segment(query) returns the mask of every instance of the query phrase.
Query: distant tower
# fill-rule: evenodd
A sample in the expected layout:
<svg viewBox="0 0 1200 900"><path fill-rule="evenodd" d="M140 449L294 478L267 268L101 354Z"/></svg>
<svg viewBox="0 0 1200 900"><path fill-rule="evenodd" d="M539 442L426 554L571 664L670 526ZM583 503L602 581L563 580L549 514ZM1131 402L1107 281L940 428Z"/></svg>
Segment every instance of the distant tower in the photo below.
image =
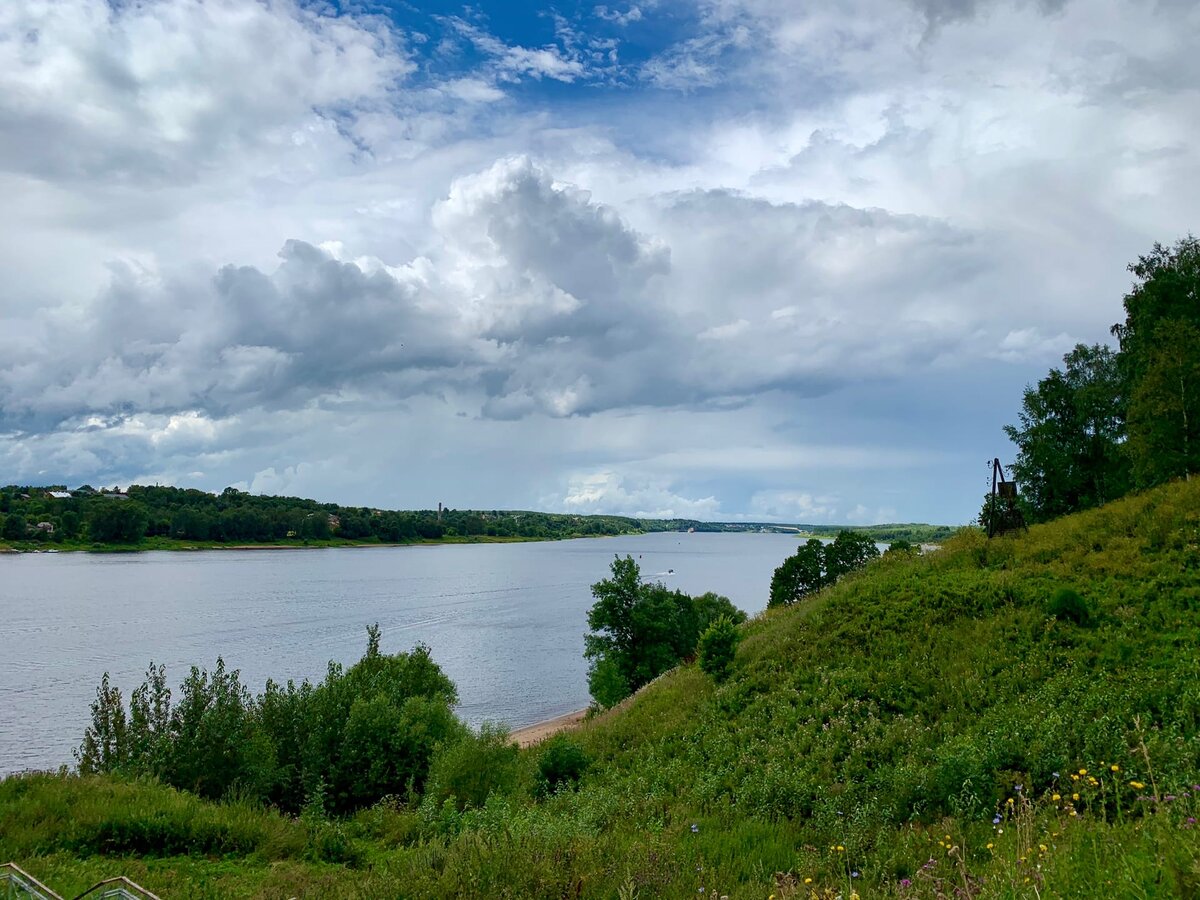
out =
<svg viewBox="0 0 1200 900"><path fill-rule="evenodd" d="M438 505L438 509L437 520L440 523L442 519L443 507L443 503L439 501Z"/></svg>

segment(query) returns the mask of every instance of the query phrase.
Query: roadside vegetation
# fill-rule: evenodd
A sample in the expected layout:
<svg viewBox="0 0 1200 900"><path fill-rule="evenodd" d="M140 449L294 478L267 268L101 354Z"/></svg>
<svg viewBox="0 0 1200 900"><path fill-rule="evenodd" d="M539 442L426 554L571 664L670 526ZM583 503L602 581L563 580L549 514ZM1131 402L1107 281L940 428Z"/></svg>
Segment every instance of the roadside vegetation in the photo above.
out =
<svg viewBox="0 0 1200 900"><path fill-rule="evenodd" d="M434 748L424 782L367 803L304 803L297 814L234 789L214 803L136 774L17 776L0 782L0 853L64 890L118 870L170 897L597 896L865 897L1191 896L1200 883L1200 483L1175 483L992 541L970 528L930 555L890 554L789 606L772 610L740 627L731 664L715 666L722 680L686 662L571 734L521 752L495 731L451 734Z"/></svg>

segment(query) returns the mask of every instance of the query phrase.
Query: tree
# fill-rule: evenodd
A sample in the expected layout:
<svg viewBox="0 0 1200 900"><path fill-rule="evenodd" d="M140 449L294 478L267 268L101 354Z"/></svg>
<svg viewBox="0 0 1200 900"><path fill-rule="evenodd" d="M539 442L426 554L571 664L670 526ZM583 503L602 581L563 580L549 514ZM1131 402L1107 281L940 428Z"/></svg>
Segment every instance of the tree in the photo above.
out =
<svg viewBox="0 0 1200 900"><path fill-rule="evenodd" d="M144 537L149 518L145 508L137 501L110 499L97 500L92 506L89 518L89 535L93 541L108 543L137 543Z"/></svg>
<svg viewBox="0 0 1200 900"><path fill-rule="evenodd" d="M700 669L712 677L719 683L724 682L731 672L736 649L740 636L738 629L730 618L722 616L710 624L700 639L698 647L698 658Z"/></svg>
<svg viewBox="0 0 1200 900"><path fill-rule="evenodd" d="M1152 485L1200 470L1200 329L1190 322L1176 319L1160 322L1155 331L1155 340L1148 352L1147 364L1133 392L1129 408L1129 452L1136 481L1142 485Z"/></svg>
<svg viewBox="0 0 1200 900"><path fill-rule="evenodd" d="M1078 510L1097 506L1123 495L1129 488L1129 463L1123 447L1125 436L1125 396L1116 354L1107 346L1079 344L1062 358L1066 368L1053 370L1035 386L1025 388L1018 426L1006 425L1004 429L1019 451L1011 470L1021 487L1025 514L1032 520L1042 521Z"/></svg>
<svg viewBox="0 0 1200 900"><path fill-rule="evenodd" d="M774 571L771 584L768 606L773 607L789 605L836 582L839 578L866 565L870 560L879 557L879 551L869 534L842 529L829 544L812 537Z"/></svg>
<svg viewBox="0 0 1200 900"><path fill-rule="evenodd" d="M612 576L593 585L592 592L596 601L587 615L591 632L585 636L585 656L589 661L589 689L596 703L605 707L611 706L656 677L695 653L700 636L714 619L727 615L732 621L742 621L746 616L726 598L710 593L694 598L680 591L673 591L658 583L643 584L636 561L616 556L610 568Z"/></svg>
<svg viewBox="0 0 1200 900"><path fill-rule="evenodd" d="M1112 327L1120 345L1119 366L1129 404L1129 452L1137 485L1147 487L1193 471L1197 466L1197 395L1200 391L1200 373L1197 369L1200 349L1196 331L1200 328L1200 240L1190 234L1169 248L1156 243L1151 252L1129 266L1137 281L1124 299L1125 321Z"/></svg>
<svg viewBox="0 0 1200 900"><path fill-rule="evenodd" d="M5 539L12 540L24 540L26 536L27 528L26 520L23 515L11 514L4 519L2 535Z"/></svg>
<svg viewBox="0 0 1200 900"><path fill-rule="evenodd" d="M842 529L831 543L825 546L825 571L827 580L832 583L842 576L863 567L871 560L879 557L880 553L873 539L865 533Z"/></svg>
<svg viewBox="0 0 1200 900"><path fill-rule="evenodd" d="M802 545L773 572L768 605L772 607L792 604L801 598L819 590L828 584L825 573L824 543L817 538L811 538Z"/></svg>

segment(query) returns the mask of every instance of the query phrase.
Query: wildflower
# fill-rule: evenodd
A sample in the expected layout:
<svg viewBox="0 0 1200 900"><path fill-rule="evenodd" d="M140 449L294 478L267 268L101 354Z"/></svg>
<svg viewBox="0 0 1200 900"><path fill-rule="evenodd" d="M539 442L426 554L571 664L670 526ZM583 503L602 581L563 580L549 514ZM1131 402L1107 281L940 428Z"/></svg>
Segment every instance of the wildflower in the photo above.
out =
<svg viewBox="0 0 1200 900"><path fill-rule="evenodd" d="M860 874L858 870L854 870L849 874L851 874L851 878L857 878L861 875Z"/></svg>
<svg viewBox="0 0 1200 900"><path fill-rule="evenodd" d="M994 848L994 844L990 842L986 845L986 849L990 850Z"/></svg>
<svg viewBox="0 0 1200 900"><path fill-rule="evenodd" d="M1085 776L1088 774L1088 770L1083 768L1081 768L1078 774L1081 776Z"/></svg>
<svg viewBox="0 0 1200 900"><path fill-rule="evenodd" d="M899 882L900 886L906 888L911 885L911 879L905 878Z"/></svg>
<svg viewBox="0 0 1200 900"><path fill-rule="evenodd" d="M1060 773L1056 771L1052 773L1052 777L1053 779L1057 779L1060 777Z"/></svg>
<svg viewBox="0 0 1200 900"><path fill-rule="evenodd" d="M1075 774L1072 774L1071 777L1073 781L1077 781L1079 780L1079 776Z"/></svg>
<svg viewBox="0 0 1200 900"><path fill-rule="evenodd" d="M1047 845L1043 844L1039 844L1039 850L1044 853L1049 851Z"/></svg>
<svg viewBox="0 0 1200 900"><path fill-rule="evenodd" d="M846 848L842 845L837 845L836 848L837 852L844 852Z"/></svg>
<svg viewBox="0 0 1200 900"><path fill-rule="evenodd" d="M999 824L1001 820L1001 816L998 814L996 814L992 821L994 825Z"/></svg>
<svg viewBox="0 0 1200 900"><path fill-rule="evenodd" d="M1061 795L1055 792L1052 796L1052 801L1056 802L1060 801L1061 797Z"/></svg>
<svg viewBox="0 0 1200 900"><path fill-rule="evenodd" d="M1198 792L1200 792L1200 785L1192 785L1192 790Z"/></svg>
<svg viewBox="0 0 1200 900"><path fill-rule="evenodd" d="M1006 805L1010 806L1014 805L1014 801L1013 798L1008 798L1006 801Z"/></svg>
<svg viewBox="0 0 1200 900"><path fill-rule="evenodd" d="M806 877L804 880L805 885L806 884L810 884L814 881L811 877Z"/></svg>
<svg viewBox="0 0 1200 900"><path fill-rule="evenodd" d="M1192 825L1196 824L1196 818L1194 817L1188 817L1187 822L1187 824Z"/></svg>
<svg viewBox="0 0 1200 900"><path fill-rule="evenodd" d="M1128 784L1136 790L1141 790L1145 788L1145 784L1139 781L1131 780Z"/></svg>
<svg viewBox="0 0 1200 900"><path fill-rule="evenodd" d="M1097 786L1099 782L1096 778L1089 776L1088 781L1089 785L1093 786Z"/></svg>
<svg viewBox="0 0 1200 900"><path fill-rule="evenodd" d="M693 833L697 833L699 832L699 828L698 824L692 824L691 827L691 832Z"/></svg>
<svg viewBox="0 0 1200 900"><path fill-rule="evenodd" d="M944 840L948 842L950 842L952 839L950 835L945 835Z"/></svg>
<svg viewBox="0 0 1200 900"><path fill-rule="evenodd" d="M1176 798L1174 794L1166 794L1163 799L1167 802L1173 802Z"/></svg>
<svg viewBox="0 0 1200 900"><path fill-rule="evenodd" d="M1015 786L1015 791L1019 793L1023 791L1023 786L1022 784L1018 784L1016 785Z"/></svg>
<svg viewBox="0 0 1200 900"><path fill-rule="evenodd" d="M1073 793L1072 796L1072 800L1075 801L1079 801L1080 797L1081 796L1077 793Z"/></svg>
<svg viewBox="0 0 1200 900"><path fill-rule="evenodd" d="M1110 767L1112 772L1116 773L1120 771L1120 767L1118 765L1114 764Z"/></svg>
<svg viewBox="0 0 1200 900"><path fill-rule="evenodd" d="M1073 809L1072 808L1068 814L1072 817L1076 817L1077 815L1077 811Z"/></svg>

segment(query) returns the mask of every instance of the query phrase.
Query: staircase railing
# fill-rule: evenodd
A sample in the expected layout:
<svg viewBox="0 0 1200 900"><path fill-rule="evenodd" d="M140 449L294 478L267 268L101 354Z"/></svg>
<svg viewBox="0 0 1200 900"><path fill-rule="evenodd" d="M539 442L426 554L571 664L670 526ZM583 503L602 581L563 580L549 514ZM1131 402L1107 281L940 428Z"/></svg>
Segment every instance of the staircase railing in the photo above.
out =
<svg viewBox="0 0 1200 900"><path fill-rule="evenodd" d="M0 864L0 900L66 900L62 896L38 880L15 864L11 863ZM93 900L162 900L158 896L122 875L102 880L76 896L72 900L89 897Z"/></svg>
<svg viewBox="0 0 1200 900"><path fill-rule="evenodd" d="M64 900L61 896L15 864L11 863L0 864L0 896L6 900Z"/></svg>

